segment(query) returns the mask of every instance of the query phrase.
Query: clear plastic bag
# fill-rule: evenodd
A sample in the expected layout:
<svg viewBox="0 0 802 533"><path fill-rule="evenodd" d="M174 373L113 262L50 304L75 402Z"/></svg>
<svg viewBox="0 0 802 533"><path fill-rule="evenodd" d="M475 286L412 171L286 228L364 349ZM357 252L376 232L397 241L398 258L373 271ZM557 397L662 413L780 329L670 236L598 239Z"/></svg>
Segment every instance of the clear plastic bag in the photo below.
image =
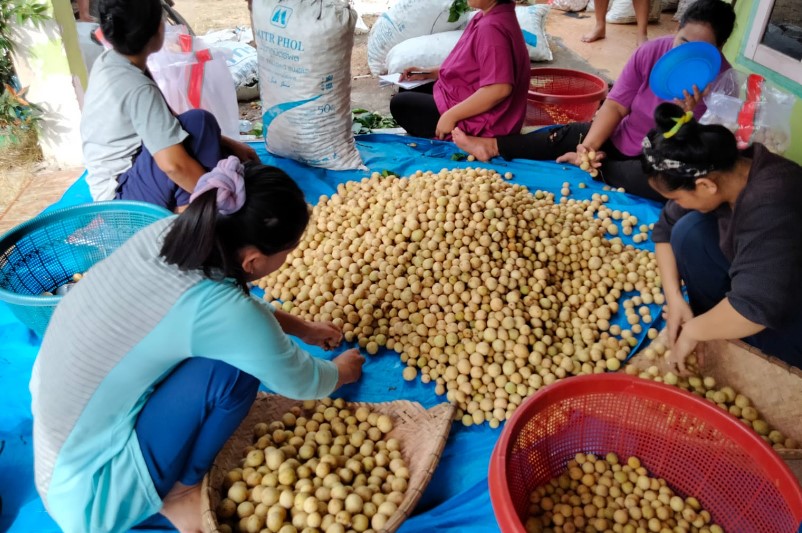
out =
<svg viewBox="0 0 802 533"><path fill-rule="evenodd" d="M735 134L739 148L743 149L756 142L763 144L771 151L781 155L790 147L790 118L795 102L794 96L779 89L757 74L746 74L730 69L724 73L712 84L710 92L705 98L707 110L699 122L706 124L719 124L726 127Z"/></svg>
<svg viewBox="0 0 802 533"><path fill-rule="evenodd" d="M227 64L227 55L225 51L209 48L200 40L179 31L171 31L165 37L163 49L149 57L148 67L152 75L174 112L180 114L192 109L204 109L213 114L217 120L223 135L237 140L239 133L239 111L235 84Z"/></svg>

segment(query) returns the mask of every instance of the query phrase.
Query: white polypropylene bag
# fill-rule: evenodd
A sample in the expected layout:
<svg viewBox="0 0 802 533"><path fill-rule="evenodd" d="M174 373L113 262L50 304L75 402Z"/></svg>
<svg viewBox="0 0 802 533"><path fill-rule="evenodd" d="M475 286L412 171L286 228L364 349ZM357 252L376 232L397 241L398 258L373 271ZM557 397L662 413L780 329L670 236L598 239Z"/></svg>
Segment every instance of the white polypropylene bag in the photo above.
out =
<svg viewBox="0 0 802 533"><path fill-rule="evenodd" d="M522 6L516 7L515 12L522 30L531 61L551 61L553 57L548 41L545 30L546 22L546 18L550 10L550 6L546 4L536 4L538 5Z"/></svg>
<svg viewBox="0 0 802 533"><path fill-rule="evenodd" d="M678 0L677 8L673 20L680 21L683 15L690 6L698 0Z"/></svg>
<svg viewBox="0 0 802 533"><path fill-rule="evenodd" d="M553 0L551 6L557 9L565 11L574 12L584 10L587 6L589 0Z"/></svg>
<svg viewBox="0 0 802 533"><path fill-rule="evenodd" d="M253 99L259 96L258 85L258 64L257 53L255 48L245 43L232 41L220 41L212 45L213 48L226 50L228 54L226 62L235 84L238 100L245 101Z"/></svg>
<svg viewBox="0 0 802 533"><path fill-rule="evenodd" d="M408 39L420 36L456 30L462 26L468 15L464 14L454 23L448 22L449 13L453 0L399 0L378 18L371 29L368 40L368 65L372 74L376 75L387 74L386 63L387 55L394 46Z"/></svg>
<svg viewBox="0 0 802 533"><path fill-rule="evenodd" d="M608 10L605 18L606 22L614 24L629 24L637 22L632 0L611 0L608 6ZM662 0L650 0L649 21L654 22L659 20L662 9ZM595 4L594 0L589 0L587 8L588 12L595 12Z"/></svg>
<svg viewBox="0 0 802 533"><path fill-rule="evenodd" d="M258 85L258 63L256 49L248 43L253 40L252 29L239 27L235 29L228 29L209 32L205 35L198 38L210 48L216 48L225 51L227 64L235 83L236 91L238 100L243 101L251 100L259 96Z"/></svg>
<svg viewBox="0 0 802 533"><path fill-rule="evenodd" d="M353 37L357 16L346 0L253 0L253 19L259 64L260 91L262 99L264 132L267 149L273 154L294 159L313 166L337 170L362 168L362 162L354 143L350 105L351 76L350 68Z"/></svg>
<svg viewBox="0 0 802 533"><path fill-rule="evenodd" d="M670 11L675 10L677 9L679 0L662 0L662 6L661 6L663 11Z"/></svg>
<svg viewBox="0 0 802 533"><path fill-rule="evenodd" d="M402 42L393 47L387 55L387 71L391 73L399 73L410 67L439 67L454 48L462 35L462 30L451 31L416 37Z"/></svg>
<svg viewBox="0 0 802 533"><path fill-rule="evenodd" d="M168 103L175 112L179 114L192 109L205 109L214 115L221 129L223 135L236 139L239 135L239 110L234 82L226 62L226 53L222 50L206 48L206 44L188 34L176 30L167 33L163 49L148 57L148 68Z"/></svg>

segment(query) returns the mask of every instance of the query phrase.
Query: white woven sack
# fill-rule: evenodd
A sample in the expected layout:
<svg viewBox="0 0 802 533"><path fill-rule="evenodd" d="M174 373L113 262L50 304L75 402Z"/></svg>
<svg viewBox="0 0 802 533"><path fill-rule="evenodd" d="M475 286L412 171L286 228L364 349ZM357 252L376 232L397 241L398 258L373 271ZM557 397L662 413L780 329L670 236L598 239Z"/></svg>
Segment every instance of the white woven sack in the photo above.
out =
<svg viewBox="0 0 802 533"><path fill-rule="evenodd" d="M517 6L515 12L525 40L531 61L550 61L554 58L550 49L545 29L546 23L546 18L550 10L550 6L546 4L536 4L538 5L522 6Z"/></svg>
<svg viewBox="0 0 802 533"><path fill-rule="evenodd" d="M559 10L573 12L584 10L587 6L589 0L554 0L551 4L552 7Z"/></svg>
<svg viewBox="0 0 802 533"><path fill-rule="evenodd" d="M678 6L679 0L662 0L662 11L672 11L676 10Z"/></svg>
<svg viewBox="0 0 802 533"><path fill-rule="evenodd" d="M353 37L357 16L346 0L253 0L253 17L259 64L259 75L266 147L271 153L294 159L312 166L338 170L362 168L361 157L356 149L352 133L350 102L351 81L350 68Z"/></svg>
<svg viewBox="0 0 802 533"><path fill-rule="evenodd" d="M399 73L410 67L439 67L455 47L463 32L462 30L451 31L416 37L402 42L393 47L387 56L387 71L391 73Z"/></svg>
<svg viewBox="0 0 802 533"><path fill-rule="evenodd" d="M675 14L673 18L676 21L680 21L687 8L698 0L678 0L677 9Z"/></svg>
<svg viewBox="0 0 802 533"><path fill-rule="evenodd" d="M613 24L629 24L636 23L637 21L632 0L611 0L608 6L608 10L605 18L606 22ZM650 0L649 21L654 22L659 21L661 10L662 12L662 0ZM595 4L594 0L589 1L586 12L595 12Z"/></svg>
<svg viewBox="0 0 802 533"><path fill-rule="evenodd" d="M449 13L453 0L399 0L377 19L370 31L367 50L368 65L373 76L387 73L386 66L387 55L394 46L408 39L420 36L456 30L462 26L468 15L464 13L457 22L448 23Z"/></svg>

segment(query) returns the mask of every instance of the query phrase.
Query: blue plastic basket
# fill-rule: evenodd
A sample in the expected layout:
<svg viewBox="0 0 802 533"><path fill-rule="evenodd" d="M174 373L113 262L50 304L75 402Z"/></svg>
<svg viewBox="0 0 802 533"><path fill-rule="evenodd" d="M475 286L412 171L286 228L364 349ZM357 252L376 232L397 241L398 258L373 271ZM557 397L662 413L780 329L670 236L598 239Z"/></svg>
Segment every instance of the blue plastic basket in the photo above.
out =
<svg viewBox="0 0 802 533"><path fill-rule="evenodd" d="M45 292L54 293L58 287L70 281L75 273L82 273L108 256L139 230L171 214L168 210L148 203L116 200L76 206L44 213L35 218L16 227L0 238L0 300L8 304L15 316L38 335L42 337L55 307L61 300L61 296L41 295Z"/></svg>

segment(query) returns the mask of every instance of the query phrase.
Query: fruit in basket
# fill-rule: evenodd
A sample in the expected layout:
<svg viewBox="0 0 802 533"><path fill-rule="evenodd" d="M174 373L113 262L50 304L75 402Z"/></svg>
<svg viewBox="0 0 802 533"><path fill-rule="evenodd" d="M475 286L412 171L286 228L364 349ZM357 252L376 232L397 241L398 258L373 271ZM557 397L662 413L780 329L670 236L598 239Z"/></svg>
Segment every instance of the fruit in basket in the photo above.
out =
<svg viewBox="0 0 802 533"><path fill-rule="evenodd" d="M396 351L405 365L404 378L434 383L435 391L460 407L455 416L467 424L487 423L496 428L528 397L543 386L572 375L603 372L625 360L652 315L640 309L664 302L654 255L610 237L619 219L634 227L639 223L631 214L606 207L607 195L595 194L588 201L558 197L547 191L530 191L486 167L415 173L405 178L375 174L358 182L342 183L332 197L322 197L313 210L309 228L283 269L257 282L265 291L265 298L306 319L331 321L343 329L345 339L371 350L385 348ZM627 325L614 324L626 313Z"/></svg>
<svg viewBox="0 0 802 533"><path fill-rule="evenodd" d="M724 531L712 519L710 513L702 508L698 500L692 496L685 498L673 492L664 479L652 476L637 457L630 457L623 464L615 453L608 453L604 458L589 454L579 453L569 462L563 474L538 487L531 493L529 515L524 526L528 533L559 531L566 533L587 531L646 532L680 531L713 533Z"/></svg>
<svg viewBox="0 0 802 533"><path fill-rule="evenodd" d="M399 440L387 437L394 427L390 416L373 412L364 405L352 410L343 400L324 399L319 402L310 401L293 408L279 420L254 425L252 444L244 450L241 466L227 472L216 512L221 531L256 533L262 532L315 531L347 531L366 532L381 529L402 503L409 481L410 473L401 453Z"/></svg>
<svg viewBox="0 0 802 533"><path fill-rule="evenodd" d="M799 444L794 438L787 438L779 431L770 426L761 416L759 412L752 404L751 398L739 393L729 386L720 386L712 376L693 375L686 377L678 376L672 372L661 373L656 365L644 371L640 371L636 366L628 365L625 370L629 374L679 387L711 402L738 418L746 425L752 428L763 440L776 449L799 449ZM643 352L647 359L655 360L658 353L668 354L670 353L661 342L656 341ZM696 355L691 355L687 363L692 371L698 372L696 365Z"/></svg>

